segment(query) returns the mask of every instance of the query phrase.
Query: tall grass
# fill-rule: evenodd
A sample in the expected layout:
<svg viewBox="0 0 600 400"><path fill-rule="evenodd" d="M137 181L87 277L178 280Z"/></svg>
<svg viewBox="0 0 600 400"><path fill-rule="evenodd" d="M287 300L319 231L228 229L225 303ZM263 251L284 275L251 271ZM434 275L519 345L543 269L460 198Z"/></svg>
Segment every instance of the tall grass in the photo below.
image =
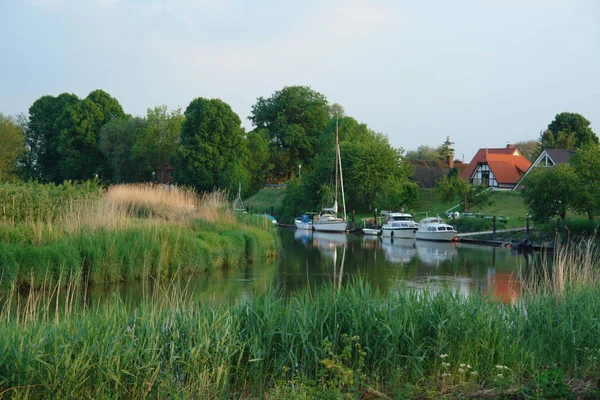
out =
<svg viewBox="0 0 600 400"><path fill-rule="evenodd" d="M449 291L416 293L399 286L397 291L384 295L360 280L339 288L327 286L315 294L303 291L284 299L276 290L241 300L233 304L215 304L194 301L186 292L164 286L152 292L141 306L131 309L119 298L99 306L54 310L54 299L40 300L29 306L27 318L11 319L7 311L0 314L0 383L6 397L174 397L181 398L266 397L287 397L300 386L308 393L337 391L337 398L350 394L354 399L366 385L390 393L408 383L428 381L441 393L466 384L471 390L519 386L549 368L560 367L569 378L589 379L597 376L600 368L597 340L600 330L597 314L600 304L600 290L593 288L578 292L568 292L559 299L541 294L524 298L520 304L509 305L474 296L467 299Z"/></svg>
<svg viewBox="0 0 600 400"><path fill-rule="evenodd" d="M256 259L274 254L280 245L273 228L262 221L245 218L240 219L230 210L224 193L217 192L200 196L189 190L158 185L119 185L108 189L104 196L93 195L64 203L60 211L44 220L34 219L13 223L0 224L0 264L3 272L0 284L8 288L14 281L21 287L31 286L38 287L45 281L54 284L63 276L74 274L92 284L172 276L177 272L190 273L249 263Z"/></svg>

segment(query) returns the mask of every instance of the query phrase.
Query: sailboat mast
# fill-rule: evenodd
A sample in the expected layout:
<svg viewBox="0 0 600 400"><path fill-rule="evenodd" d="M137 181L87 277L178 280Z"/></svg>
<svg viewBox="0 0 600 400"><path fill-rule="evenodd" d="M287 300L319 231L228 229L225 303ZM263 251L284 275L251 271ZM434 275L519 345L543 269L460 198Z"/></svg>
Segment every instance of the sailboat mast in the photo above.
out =
<svg viewBox="0 0 600 400"><path fill-rule="evenodd" d="M338 170L339 166L338 163L339 153L338 132L338 120L336 117L336 123L335 150L335 204L337 208L338 192L338 186L339 182L338 175Z"/></svg>
<svg viewBox="0 0 600 400"><path fill-rule="evenodd" d="M343 220L347 222L347 216L346 212L345 199L343 183L342 165L341 160L341 153L340 151L338 138L337 119L336 120L336 149L339 166L340 177L341 193L342 197L343 213Z"/></svg>

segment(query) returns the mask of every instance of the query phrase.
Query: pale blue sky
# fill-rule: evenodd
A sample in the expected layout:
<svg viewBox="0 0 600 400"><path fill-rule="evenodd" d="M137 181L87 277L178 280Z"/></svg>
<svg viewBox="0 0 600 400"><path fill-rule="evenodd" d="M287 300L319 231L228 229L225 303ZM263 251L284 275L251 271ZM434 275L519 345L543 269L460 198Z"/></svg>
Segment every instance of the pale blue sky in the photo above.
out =
<svg viewBox="0 0 600 400"><path fill-rule="evenodd" d="M99 87L118 99L127 114L144 115L147 108L159 105L185 108L195 97L222 98L239 114L246 129L252 128L247 118L258 96L267 96L287 85L308 85L344 107L347 114L389 136L392 145L410 150L422 144L437 146L449 135L455 144L457 158L465 158L467 163L479 147L504 147L506 142L533 139L562 111L579 112L592 122L592 129L600 135L600 0L355 1L351 0L294 1L192 0L155 1L127 0L0 0L0 113L9 114L26 113L30 105L42 95L70 92L82 97Z"/></svg>

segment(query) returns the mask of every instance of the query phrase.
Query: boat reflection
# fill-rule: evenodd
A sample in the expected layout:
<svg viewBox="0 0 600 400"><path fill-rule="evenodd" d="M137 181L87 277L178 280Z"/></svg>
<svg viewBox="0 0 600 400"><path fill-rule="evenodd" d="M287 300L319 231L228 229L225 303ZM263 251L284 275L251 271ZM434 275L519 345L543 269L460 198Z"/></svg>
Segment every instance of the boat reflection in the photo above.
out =
<svg viewBox="0 0 600 400"><path fill-rule="evenodd" d="M347 247L347 235L344 233L331 233L315 231L312 236L313 238L313 246L317 248L325 255L332 257L334 257L336 248Z"/></svg>
<svg viewBox="0 0 600 400"><path fill-rule="evenodd" d="M422 263L432 266L439 266L440 263L447 260L452 260L456 254L456 244L452 242L437 242L416 240L416 251Z"/></svg>
<svg viewBox="0 0 600 400"><path fill-rule="evenodd" d="M388 262L395 263L409 263L413 258L417 256L417 250L415 246L415 239L398 239L386 237L381 237L381 246L384 252L385 258Z"/></svg>
<svg viewBox="0 0 600 400"><path fill-rule="evenodd" d="M294 233L294 239L297 241L301 242L304 246L308 246L312 239L313 234L313 230L301 229L296 229Z"/></svg>

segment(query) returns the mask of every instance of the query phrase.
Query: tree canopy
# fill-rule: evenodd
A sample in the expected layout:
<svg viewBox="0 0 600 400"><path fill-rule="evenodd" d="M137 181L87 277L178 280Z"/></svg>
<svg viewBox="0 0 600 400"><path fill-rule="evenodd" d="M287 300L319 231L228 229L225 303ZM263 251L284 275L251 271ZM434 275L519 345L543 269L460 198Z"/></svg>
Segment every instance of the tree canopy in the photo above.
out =
<svg viewBox="0 0 600 400"><path fill-rule="evenodd" d="M541 134L540 141L543 148L574 149L581 148L590 145L598 144L599 140L596 134L591 130L589 121L581 115L576 113L564 112L556 115L555 119L549 124L547 130Z"/></svg>
<svg viewBox="0 0 600 400"><path fill-rule="evenodd" d="M244 144L244 133L239 116L234 112L228 104L218 99L196 98L189 104L184 113L185 119L182 125L180 143L173 158L173 164L176 181L181 184L194 187L199 191L209 191L215 188L226 189L232 191L237 188L239 180L247 187L248 177L242 166L247 156Z"/></svg>
<svg viewBox="0 0 600 400"><path fill-rule="evenodd" d="M333 112L344 113L340 106L332 110L325 96L305 86L288 86L276 92L269 98L259 97L253 106L249 117L256 129L265 129L268 134L271 162L274 166L274 179L280 179L296 168L300 164L309 166L313 161L317 139L329 123Z"/></svg>
<svg viewBox="0 0 600 400"><path fill-rule="evenodd" d="M12 117L5 116L0 112L0 182L12 180L16 177L16 165L17 161L25 152L25 138L22 127L18 125Z"/></svg>

